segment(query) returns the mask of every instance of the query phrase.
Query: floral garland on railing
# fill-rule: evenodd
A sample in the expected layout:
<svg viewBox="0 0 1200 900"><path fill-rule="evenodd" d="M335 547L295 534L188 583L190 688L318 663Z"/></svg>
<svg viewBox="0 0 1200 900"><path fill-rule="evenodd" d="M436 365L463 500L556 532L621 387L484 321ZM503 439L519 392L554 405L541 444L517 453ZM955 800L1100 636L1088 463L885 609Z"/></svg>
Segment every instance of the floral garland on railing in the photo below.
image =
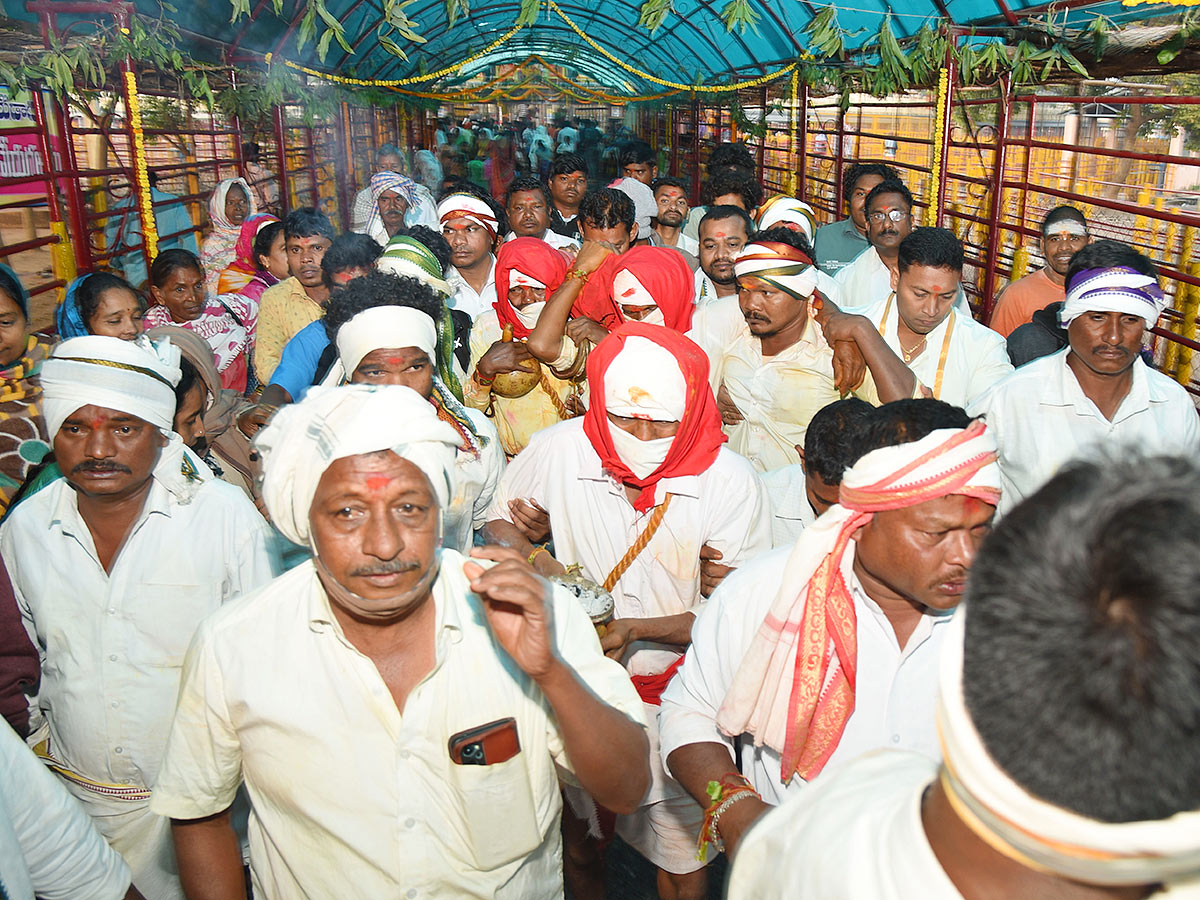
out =
<svg viewBox="0 0 1200 900"><path fill-rule="evenodd" d="M927 193L926 225L933 226L937 225L941 175L945 155L944 150L945 133L944 123L949 95L949 71L947 67L942 67L939 74L934 129L933 156Z"/></svg>
<svg viewBox="0 0 1200 900"><path fill-rule="evenodd" d="M132 156L137 182L139 203L142 220L142 229L146 256L152 261L158 255L158 234L153 210L151 190L148 173L141 113L135 73L131 70L124 72L125 80L128 119L133 138Z"/></svg>

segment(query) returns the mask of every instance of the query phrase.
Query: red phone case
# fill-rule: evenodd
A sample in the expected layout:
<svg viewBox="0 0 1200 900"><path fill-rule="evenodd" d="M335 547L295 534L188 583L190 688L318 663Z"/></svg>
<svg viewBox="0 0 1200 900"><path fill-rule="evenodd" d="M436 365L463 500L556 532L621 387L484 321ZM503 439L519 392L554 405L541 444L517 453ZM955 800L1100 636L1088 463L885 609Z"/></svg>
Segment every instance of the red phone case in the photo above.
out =
<svg viewBox="0 0 1200 900"><path fill-rule="evenodd" d="M456 733L448 741L449 754L453 762L459 765L492 765L504 762L515 756L521 750L514 717L509 717Z"/></svg>

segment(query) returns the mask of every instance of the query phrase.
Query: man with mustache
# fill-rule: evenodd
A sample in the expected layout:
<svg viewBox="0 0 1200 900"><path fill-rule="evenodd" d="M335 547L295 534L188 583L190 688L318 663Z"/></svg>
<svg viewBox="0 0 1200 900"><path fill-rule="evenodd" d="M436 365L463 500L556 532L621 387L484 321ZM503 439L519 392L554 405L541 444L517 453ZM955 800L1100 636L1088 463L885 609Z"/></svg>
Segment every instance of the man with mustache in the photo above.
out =
<svg viewBox="0 0 1200 900"><path fill-rule="evenodd" d="M454 291L447 303L449 308L464 312L474 319L493 306L496 300L494 251L498 243L499 215L490 202L472 194L454 193L443 198L437 208L442 234L450 246L450 266L446 272L446 280Z"/></svg>
<svg viewBox="0 0 1200 900"><path fill-rule="evenodd" d="M876 185L885 180L899 181L899 173L887 164L855 162L846 167L843 179L843 199L847 206L848 218L820 226L811 237L814 247L814 259L822 270L832 275L855 260L860 254L869 248L865 202L867 196Z"/></svg>
<svg viewBox="0 0 1200 900"><path fill-rule="evenodd" d="M697 240L684 234L682 230L689 213L689 204L686 185L682 179L667 176L654 179L652 186L657 208L657 213L654 220L651 244L659 246L672 247L692 256L696 256L699 251L699 244Z"/></svg>
<svg viewBox="0 0 1200 900"><path fill-rule="evenodd" d="M994 441L986 424L943 402L920 398L886 405L875 412L857 443L860 456L844 473L836 503L791 545L763 555L728 575L696 618L684 664L663 695L659 723L662 757L669 771L706 810L699 842L732 853L750 824L790 794L802 792L866 752L884 747L904 748L939 758L934 715L940 652L978 548L988 532L1000 491Z"/></svg>
<svg viewBox="0 0 1200 900"><path fill-rule="evenodd" d="M453 495L459 434L416 392L404 386L358 384L312 390L301 403L284 408L258 438L264 461L263 495L272 520L287 538L312 548L313 558L207 621L192 648L153 809L171 818L183 881L192 900L245 898L242 858L228 811L243 781L251 803L250 864L254 896L266 900L299 897L492 897L498 900L551 900L562 895L559 775L572 779L612 811L632 812L649 784L648 750L638 698L622 667L601 655L594 628L574 597L542 580L513 550L477 547L469 557L441 545L443 511Z"/></svg>
<svg viewBox="0 0 1200 900"><path fill-rule="evenodd" d="M987 419L997 435L1004 492L1003 513L1042 486L1067 462L1113 444L1134 447L1148 454L1180 454L1194 459L1200 451L1200 432L1195 405L1185 388L1141 360L1142 340L1167 305L1167 298L1159 287L1154 266L1146 256L1123 243L1101 239L1075 253L1066 277L1067 296L1059 317L1070 340L1065 349L1023 365L971 404L970 411Z"/></svg>
<svg viewBox="0 0 1200 900"><path fill-rule="evenodd" d="M697 307L701 308L721 298L737 295L737 281L734 272L734 260L748 242L754 230L753 220L741 206L727 205L708 206L699 223L698 253L699 267L695 274L695 300Z"/></svg>
<svg viewBox="0 0 1200 900"><path fill-rule="evenodd" d="M171 429L176 406L174 388L181 376L179 350L167 340L130 342L91 335L62 342L43 366L44 409L57 463L65 475L29 498L0 527L0 551L9 569L18 608L41 662L41 687L30 699L31 745L55 771L131 869L135 886L148 898L183 898L167 821L149 811L150 792L161 766L186 650L199 623L225 601L270 581L274 566L270 529L241 490L216 478Z"/></svg>
<svg viewBox="0 0 1200 900"><path fill-rule="evenodd" d="M551 205L549 191L540 179L529 175L513 179L506 192L505 209L511 230L505 239L509 241L522 237L532 237L544 241L554 248L577 252L579 248L579 241L564 236L551 229L550 211Z"/></svg>

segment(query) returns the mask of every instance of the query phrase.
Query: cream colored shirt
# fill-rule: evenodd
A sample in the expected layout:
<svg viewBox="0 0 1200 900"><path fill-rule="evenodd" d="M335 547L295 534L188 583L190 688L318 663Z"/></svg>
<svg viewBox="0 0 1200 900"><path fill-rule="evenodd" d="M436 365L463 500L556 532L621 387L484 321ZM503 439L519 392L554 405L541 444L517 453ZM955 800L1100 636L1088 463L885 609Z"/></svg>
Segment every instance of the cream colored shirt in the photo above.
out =
<svg viewBox="0 0 1200 900"><path fill-rule="evenodd" d="M510 456L514 456L526 447L534 434L563 420L562 415L541 383L523 397L507 398L495 395L472 378L463 382L464 401L474 409L483 410L492 407L495 425L505 452ZM470 335L470 370L473 374L481 358L502 336L496 312L489 309L475 320ZM541 371L564 405L569 396L576 391L576 383L557 378L544 363ZM577 349L572 341L564 335L563 350L555 364L560 369L573 363ZM579 395L586 401L588 394L586 379L578 383Z"/></svg>
<svg viewBox="0 0 1200 900"><path fill-rule="evenodd" d="M495 272L495 257L493 256L490 263L491 267L485 283L481 291L476 291L457 270L453 265L446 270L446 280L454 292L448 300L447 305L451 308L465 312L474 320L487 311L493 309L493 305L496 301Z"/></svg>
<svg viewBox="0 0 1200 900"><path fill-rule="evenodd" d="M745 418L735 426L725 426L730 448L748 459L761 472L801 462L795 446L802 445L808 424L821 408L841 398L833 379L833 353L811 314L801 340L773 357L763 357L760 339L752 335L741 313L736 295L697 308L690 337L704 349L710 360L710 378L715 392L723 383L732 401ZM869 370L862 385L853 394L878 406L876 389Z"/></svg>
<svg viewBox="0 0 1200 900"><path fill-rule="evenodd" d="M481 411L467 408L467 413L477 434L485 438L487 442L477 458L472 452L460 448L457 453L454 477L454 495L447 507L445 518L445 545L466 552L473 546L474 533L485 524L494 493L505 468L506 458L495 427Z"/></svg>
<svg viewBox="0 0 1200 900"><path fill-rule="evenodd" d="M1014 370L1006 351L1006 340L992 330L952 307L946 318L934 329L925 336L925 345L919 354L907 364L920 383L931 391L934 397L951 404L964 407ZM903 354L898 334L899 314L894 292L889 292L888 298L864 309L849 309L845 311L864 315L873 323L890 348L903 360Z"/></svg>
<svg viewBox="0 0 1200 900"><path fill-rule="evenodd" d="M24 625L41 659L42 678L39 693L31 701L31 728L48 727L51 753L73 771L102 783L150 787L158 773L178 690L185 651L199 623L225 601L263 585L274 575L275 560L268 548L271 530L242 491L217 479L206 481L188 504L181 504L155 481L142 510L107 574L98 559L89 528L79 514L74 491L62 478L23 502L0 528L0 551L7 565Z"/></svg>
<svg viewBox="0 0 1200 900"><path fill-rule="evenodd" d="M187 819L205 817L227 809L243 780L251 801L250 856L255 896L267 900L346 897L381 898L488 898L522 900L562 897L559 772L572 770L552 710L538 688L495 643L477 597L469 591L460 554L443 549L431 600L436 606L434 669L412 690L401 713L374 664L344 637L310 561L207 620L190 650L166 761L150 805L161 815ZM623 668L601 654L595 631L575 599L557 588L551 599L557 652L596 695L641 723L641 704ZM483 766L454 764L447 751L451 735L508 717L515 718L521 753L506 761Z"/></svg>
<svg viewBox="0 0 1200 900"><path fill-rule="evenodd" d="M261 384L269 384L271 377L280 361L284 347L291 338L306 326L322 317L324 310L322 305L310 298L296 277L291 277L267 289L260 299L254 359L255 372Z"/></svg>

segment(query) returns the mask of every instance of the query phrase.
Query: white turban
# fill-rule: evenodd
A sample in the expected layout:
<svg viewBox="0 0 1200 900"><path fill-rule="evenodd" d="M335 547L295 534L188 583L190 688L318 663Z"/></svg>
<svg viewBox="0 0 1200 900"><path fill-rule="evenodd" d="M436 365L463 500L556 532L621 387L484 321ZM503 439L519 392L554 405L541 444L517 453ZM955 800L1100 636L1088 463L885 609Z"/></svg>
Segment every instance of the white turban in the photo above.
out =
<svg viewBox="0 0 1200 900"><path fill-rule="evenodd" d="M803 251L786 244L770 241L756 241L745 246L734 260L734 270L736 278L749 277L758 278L797 299L810 299L818 286L818 270L811 260Z"/></svg>
<svg viewBox="0 0 1200 900"><path fill-rule="evenodd" d="M339 358L322 383L328 385L336 385L349 380L360 363L368 354L376 350L415 347L425 352L432 363L436 364L437 330L434 321L425 313L412 307L389 305L367 309L356 315L338 329L336 341Z"/></svg>
<svg viewBox="0 0 1200 900"><path fill-rule="evenodd" d="M331 463L339 459L388 449L420 468L430 481L443 515L454 492L453 474L460 437L454 428L440 420L432 404L407 387L360 385L334 387L314 386L300 403L282 407L256 438L255 445L263 457L262 494L272 522L286 538L298 544L310 544L309 513L320 479Z"/></svg>
<svg viewBox="0 0 1200 900"><path fill-rule="evenodd" d="M1033 866L1073 880L1102 885L1130 885L1165 882L1164 897L1185 896L1197 896L1196 878L1200 877L1200 811L1179 812L1168 819L1115 823L1096 820L1040 799L1018 784L992 759L970 716L963 693L963 646L968 608L958 611L942 651L937 722L944 757L943 784L956 811L982 838Z"/></svg>
<svg viewBox="0 0 1200 900"><path fill-rule="evenodd" d="M134 342L103 336L84 336L61 342L42 366L43 412L51 440L56 435L65 419L81 407L91 405L116 410L143 419L168 433L172 431L176 405L174 389L181 377L180 350L167 339L152 343L148 338Z"/></svg>
<svg viewBox="0 0 1200 900"><path fill-rule="evenodd" d="M761 232L773 227L794 224L799 226L801 232L812 242L814 238L816 223L815 213L809 205L792 197L784 195L777 195L769 200L760 207L758 216L757 229Z"/></svg>
<svg viewBox="0 0 1200 900"><path fill-rule="evenodd" d="M633 235L634 240L648 238L652 230L651 225L651 219L657 216L657 205L652 188L637 179L629 177L624 177L612 183L611 187L626 194L634 203L637 232Z"/></svg>
<svg viewBox="0 0 1200 900"><path fill-rule="evenodd" d="M1060 322L1065 328L1077 317L1087 312L1118 312L1141 317L1145 320L1147 328L1153 327L1167 304L1166 297L1153 276L1145 275L1127 266L1085 270L1077 274L1067 291L1064 305L1060 313Z"/></svg>
<svg viewBox="0 0 1200 900"><path fill-rule="evenodd" d="M687 385L678 361L670 351L645 337L633 336L627 339L624 346L613 359L604 375L604 401L607 412L620 417L648 419L658 421L681 421L686 407Z"/></svg>
<svg viewBox="0 0 1200 900"><path fill-rule="evenodd" d="M494 239L497 234L499 223L495 213L491 206L475 196L467 194L453 194L443 199L437 206L438 219L443 225L457 218L465 218L485 228Z"/></svg>
<svg viewBox="0 0 1200 900"><path fill-rule="evenodd" d="M738 669L718 712L717 724L726 735L751 734L756 746L766 744L782 754L782 782L786 784L796 772L807 781L819 774L840 740L855 701L854 675L858 662L855 650L837 637L854 631L853 599L839 573L855 532L869 522L876 512L903 508L954 494L965 494L995 505L1001 495L996 440L979 418L964 429L938 429L918 441L877 449L862 456L843 476L839 501L807 528L790 555L776 598Z"/></svg>

